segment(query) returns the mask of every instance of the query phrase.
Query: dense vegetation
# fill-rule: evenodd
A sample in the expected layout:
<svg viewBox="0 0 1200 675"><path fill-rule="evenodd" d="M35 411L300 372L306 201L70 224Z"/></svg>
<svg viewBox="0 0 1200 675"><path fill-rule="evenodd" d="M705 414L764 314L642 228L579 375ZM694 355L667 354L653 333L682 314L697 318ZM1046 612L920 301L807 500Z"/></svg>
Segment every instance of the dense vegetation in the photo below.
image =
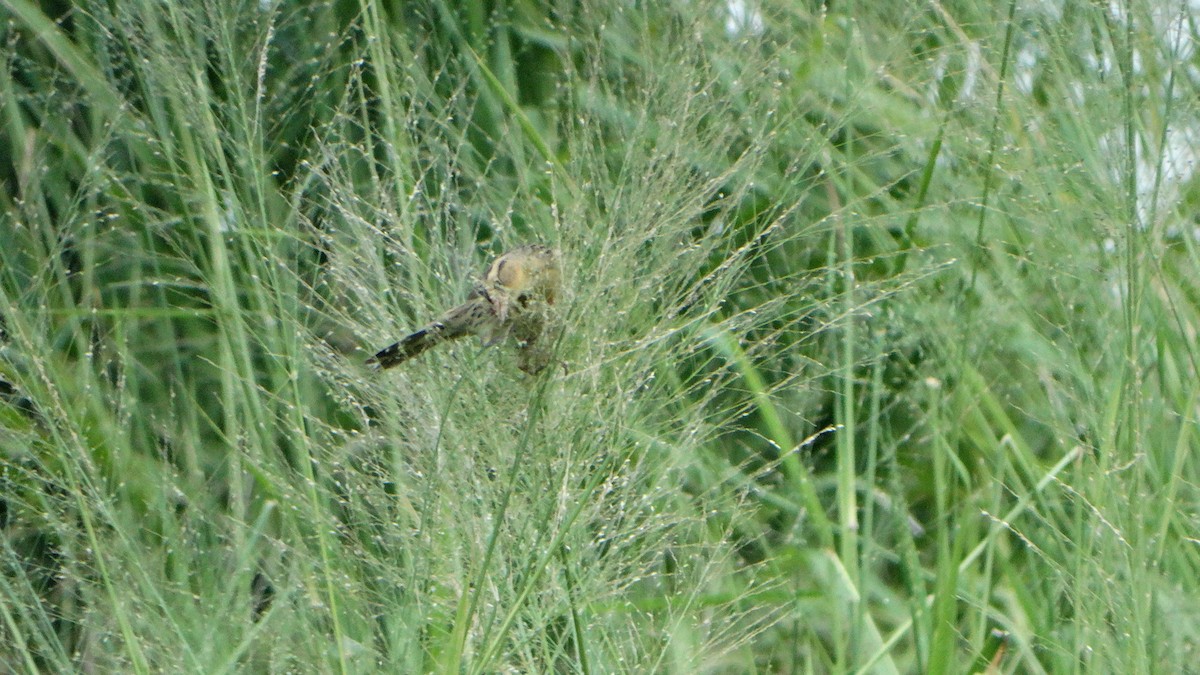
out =
<svg viewBox="0 0 1200 675"><path fill-rule="evenodd" d="M543 2L197 2L0 0L0 567L0 672L1185 672L1200 654L1200 468L1196 460L1198 287L1196 18L1185 3L1053 3ZM567 271L554 348L563 365L531 378L516 369L512 346L457 342L383 374L365 368L365 357L464 297L492 256L529 241L558 247Z"/></svg>

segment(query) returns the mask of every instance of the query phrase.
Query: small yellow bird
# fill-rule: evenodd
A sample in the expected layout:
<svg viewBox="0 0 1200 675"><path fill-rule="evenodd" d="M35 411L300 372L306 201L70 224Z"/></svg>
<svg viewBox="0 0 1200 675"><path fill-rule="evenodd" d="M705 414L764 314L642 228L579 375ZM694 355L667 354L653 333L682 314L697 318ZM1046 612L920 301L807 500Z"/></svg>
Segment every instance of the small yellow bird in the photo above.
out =
<svg viewBox="0 0 1200 675"><path fill-rule="evenodd" d="M548 347L541 342L549 316L549 307L553 305L560 289L561 275L557 252L547 247L535 244L518 247L496 258L487 269L483 283L473 289L464 303L444 313L441 317L374 355L367 363L381 369L394 367L440 343L470 335L479 335L484 345L492 345L511 335L518 343L518 368L530 374L537 374L553 359Z"/></svg>

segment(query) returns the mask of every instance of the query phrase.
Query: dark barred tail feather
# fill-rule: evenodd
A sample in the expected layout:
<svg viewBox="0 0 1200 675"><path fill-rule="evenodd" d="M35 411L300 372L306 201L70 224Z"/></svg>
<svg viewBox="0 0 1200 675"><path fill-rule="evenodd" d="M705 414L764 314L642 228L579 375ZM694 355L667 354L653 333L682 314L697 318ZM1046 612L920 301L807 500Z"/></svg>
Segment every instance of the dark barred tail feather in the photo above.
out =
<svg viewBox="0 0 1200 675"><path fill-rule="evenodd" d="M441 341L436 332L435 324L410 334L401 340L377 353L367 361L368 365L376 368L383 369L394 367L413 357L418 355Z"/></svg>
<svg viewBox="0 0 1200 675"><path fill-rule="evenodd" d="M482 332L490 322L490 306L484 296L473 293L471 298L465 303L451 310L438 320L405 337L398 342L380 351L367 361L367 365L380 369L387 369L398 365L443 342Z"/></svg>

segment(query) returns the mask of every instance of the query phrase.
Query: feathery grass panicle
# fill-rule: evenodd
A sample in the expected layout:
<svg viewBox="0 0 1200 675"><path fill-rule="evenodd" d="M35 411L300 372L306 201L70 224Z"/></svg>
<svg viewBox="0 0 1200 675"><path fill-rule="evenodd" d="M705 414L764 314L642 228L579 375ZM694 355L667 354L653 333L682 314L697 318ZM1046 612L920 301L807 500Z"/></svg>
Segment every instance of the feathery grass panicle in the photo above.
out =
<svg viewBox="0 0 1200 675"><path fill-rule="evenodd" d="M1190 164L1195 113L1183 7L1002 4L800 6L778 2L500 4L82 3L60 17L27 0L0 3L0 417L0 670L161 672L1187 672L1199 646L1196 441L1196 266ZM522 351L461 340L382 373L363 366L371 352L467 299L488 259L533 242L558 251L563 274L543 358L557 364L532 377Z"/></svg>

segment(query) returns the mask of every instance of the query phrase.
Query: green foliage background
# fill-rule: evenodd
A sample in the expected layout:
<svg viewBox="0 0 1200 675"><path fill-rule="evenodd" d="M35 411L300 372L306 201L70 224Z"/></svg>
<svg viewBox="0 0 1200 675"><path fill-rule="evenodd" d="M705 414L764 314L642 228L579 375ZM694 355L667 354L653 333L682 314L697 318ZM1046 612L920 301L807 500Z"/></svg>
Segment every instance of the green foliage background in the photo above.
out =
<svg viewBox="0 0 1200 675"><path fill-rule="evenodd" d="M0 670L7 672L1188 672L1200 646L1200 530L1197 446L1196 36L1186 3L1097 3L498 2L0 2L0 567ZM564 364L532 379L517 371L511 348L463 342L382 374L365 369L364 358L461 298L494 254L534 240L558 247L568 269L555 350Z"/></svg>

